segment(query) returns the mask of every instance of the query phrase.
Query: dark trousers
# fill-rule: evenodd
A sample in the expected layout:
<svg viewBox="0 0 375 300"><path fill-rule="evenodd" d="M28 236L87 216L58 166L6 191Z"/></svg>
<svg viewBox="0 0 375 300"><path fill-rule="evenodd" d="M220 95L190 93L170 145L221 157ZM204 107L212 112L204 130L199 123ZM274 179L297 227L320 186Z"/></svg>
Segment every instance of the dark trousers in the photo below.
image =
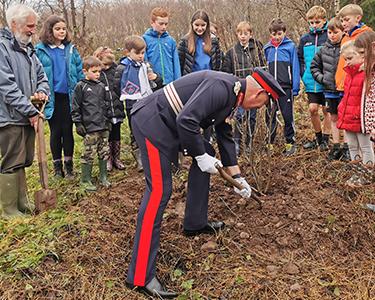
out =
<svg viewBox="0 0 375 300"><path fill-rule="evenodd" d="M136 100L126 100L126 114L128 119L128 123L130 132L130 138L131 146L133 150L137 148L136 140L135 139L132 128L132 124L131 120L132 120L131 110L133 106L136 102Z"/></svg>
<svg viewBox="0 0 375 300"><path fill-rule="evenodd" d="M127 281L132 284L139 286L147 285L151 279L155 276L156 270L156 259L160 241L160 230L163 214L172 192L172 184L171 161L140 132L136 124L133 122L133 132L141 153L143 167L146 185L145 192L139 209L132 256L128 271ZM208 198L210 174L201 172L195 160L190 169L189 175L188 192L185 214L184 229L202 229L207 223ZM205 144L208 149L206 151L213 156L213 148L206 140Z"/></svg>
<svg viewBox="0 0 375 300"><path fill-rule="evenodd" d="M34 156L35 142L35 133L34 128L28 125L24 126L9 125L4 127L0 127L0 173L4 174L7 173L14 173L18 169L27 167L31 165L33 161Z"/></svg>
<svg viewBox="0 0 375 300"><path fill-rule="evenodd" d="M109 141L120 141L121 137L121 122L119 122L115 124L112 124L112 127L109 136Z"/></svg>
<svg viewBox="0 0 375 300"><path fill-rule="evenodd" d="M280 110L285 124L284 129L284 135L286 143L293 144L295 141L295 130L294 117L293 100L292 89L283 88L287 96L280 97L278 101L273 101L273 104L267 106L266 115L266 122L271 134L270 141L271 145L273 143L276 137L277 128L276 111Z"/></svg>
<svg viewBox="0 0 375 300"><path fill-rule="evenodd" d="M64 156L69 157L73 157L74 146L73 129L73 125L70 111L69 98L68 94L55 93L55 98L54 111L52 117L48 121L50 129L50 146L53 160L62 160L62 151L64 152Z"/></svg>

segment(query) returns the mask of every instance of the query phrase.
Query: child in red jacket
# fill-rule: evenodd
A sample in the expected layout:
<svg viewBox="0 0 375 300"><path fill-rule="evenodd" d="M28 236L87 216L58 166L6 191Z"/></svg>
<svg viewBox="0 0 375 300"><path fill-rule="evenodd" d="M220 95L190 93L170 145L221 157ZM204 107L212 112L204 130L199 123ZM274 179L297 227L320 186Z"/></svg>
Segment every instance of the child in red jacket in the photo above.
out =
<svg viewBox="0 0 375 300"><path fill-rule="evenodd" d="M363 90L365 78L365 74L363 65L364 61L364 49L359 49L354 46L354 41L350 41L342 45L341 52L345 60L345 65L344 70L346 73L344 88L344 96L338 107L338 115L337 128L345 130L345 135L348 142L351 159L353 161L361 160L364 165L374 165L374 153L370 139L370 134L363 133L361 129L361 110L363 99ZM354 174L348 181L347 184L353 186L359 186L365 184L364 179Z"/></svg>

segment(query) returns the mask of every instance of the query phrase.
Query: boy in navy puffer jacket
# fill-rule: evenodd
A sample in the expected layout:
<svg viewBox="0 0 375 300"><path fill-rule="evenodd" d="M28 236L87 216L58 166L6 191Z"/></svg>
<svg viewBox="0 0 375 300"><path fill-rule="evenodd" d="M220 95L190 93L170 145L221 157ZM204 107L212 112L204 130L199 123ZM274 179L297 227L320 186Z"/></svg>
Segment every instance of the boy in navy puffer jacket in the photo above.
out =
<svg viewBox="0 0 375 300"><path fill-rule="evenodd" d="M302 78L308 98L309 104L309 109L311 120L315 133L316 139L303 145L304 149L314 149L319 145L320 151L327 151L331 125L328 112L327 111L325 98L323 92L323 86L314 80L310 68L311 63L315 55L320 49L327 39L327 31L326 10L320 6L314 6L307 12L306 16L310 27L309 32L302 36L298 48L298 54L300 65L300 70ZM323 128L320 120L319 111L319 106L322 106L324 115Z"/></svg>
<svg viewBox="0 0 375 300"><path fill-rule="evenodd" d="M300 75L298 58L296 46L290 39L286 37L286 25L281 19L274 19L269 26L271 40L265 45L264 50L269 69L269 71L279 83L287 95L282 97L278 101L269 106L266 117L267 117L267 125L271 117L271 132L270 143L273 144L276 134L276 128L277 124L276 119L276 112L279 108L283 117L285 125L284 131L285 141L286 141L284 153L287 156L295 153L297 149L295 143L295 132L293 108L293 97L298 95L300 87Z"/></svg>
<svg viewBox="0 0 375 300"><path fill-rule="evenodd" d="M344 34L342 25L339 18L335 17L328 22L328 39L317 54L315 55L311 65L311 71L312 75L317 82L323 85L324 91L324 95L328 105L328 111L331 117L331 128L332 132L333 146L328 155L328 160L335 160L339 159L350 160L349 150L347 143L344 143L343 148L340 148L340 133L337 127L337 109L342 97L336 86L335 77L336 72L340 55L340 44Z"/></svg>

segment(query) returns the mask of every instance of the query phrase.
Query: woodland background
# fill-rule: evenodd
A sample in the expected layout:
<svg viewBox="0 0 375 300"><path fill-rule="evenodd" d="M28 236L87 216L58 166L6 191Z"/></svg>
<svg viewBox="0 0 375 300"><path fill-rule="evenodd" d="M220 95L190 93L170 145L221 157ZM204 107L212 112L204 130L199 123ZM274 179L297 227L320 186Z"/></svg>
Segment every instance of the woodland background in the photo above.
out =
<svg viewBox="0 0 375 300"><path fill-rule="evenodd" d="M5 11L12 3L19 2L29 4L41 15L39 27L50 14L62 15L68 22L68 27L74 38L74 42L79 48L83 56L89 54L99 46L106 46L116 49L122 49L122 42L126 36L133 34L142 35L150 25L149 16L151 9L157 6L167 7L170 11L171 15L168 31L177 41L189 31L191 14L198 9L205 9L210 17L210 21L216 23L219 28L218 32L223 50L229 49L236 40L235 29L239 21L248 20L254 28L255 37L265 43L268 38L268 24L274 17L281 17L288 25L288 35L296 42L307 29L305 14L309 8L315 5L321 5L327 9L328 17L332 17L339 8L349 3L356 3L362 6L365 12L364 21L373 28L375 27L375 0L342 1L336 0L252 0L248 1L240 0L167 0L163 1L137 0L51 0L16 1L12 0L0 0L0 22L5 25Z"/></svg>

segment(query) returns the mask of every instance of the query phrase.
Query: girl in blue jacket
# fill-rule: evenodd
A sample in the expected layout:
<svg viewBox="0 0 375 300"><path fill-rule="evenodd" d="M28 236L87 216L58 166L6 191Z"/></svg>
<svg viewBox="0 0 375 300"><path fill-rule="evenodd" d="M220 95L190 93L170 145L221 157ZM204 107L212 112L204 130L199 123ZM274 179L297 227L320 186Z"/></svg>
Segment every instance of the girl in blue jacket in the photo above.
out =
<svg viewBox="0 0 375 300"><path fill-rule="evenodd" d="M71 97L78 81L83 78L82 65L80 56L76 48L71 42L65 20L59 16L53 15L44 22L40 37L41 43L36 45L36 53L43 66L49 82L50 89L50 93L49 101L45 109L45 116L48 121L50 129L50 146L52 154L55 176L61 178L65 176L70 179L74 177L73 170L73 161L74 143L71 114ZM62 161L62 150L64 153L64 172Z"/></svg>

